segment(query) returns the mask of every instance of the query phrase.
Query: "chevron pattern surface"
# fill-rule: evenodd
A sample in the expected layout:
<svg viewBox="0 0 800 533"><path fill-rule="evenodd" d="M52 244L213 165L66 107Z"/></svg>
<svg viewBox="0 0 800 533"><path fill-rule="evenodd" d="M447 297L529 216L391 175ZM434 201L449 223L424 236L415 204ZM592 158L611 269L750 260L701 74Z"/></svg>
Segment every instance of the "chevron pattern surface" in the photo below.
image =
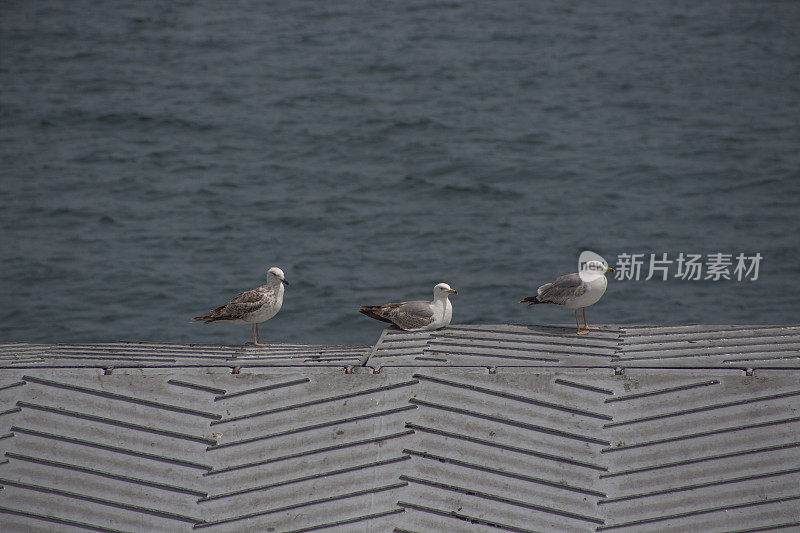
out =
<svg viewBox="0 0 800 533"><path fill-rule="evenodd" d="M736 326L612 327L578 338L566 328L517 325L457 326L431 333L409 334L389 327L374 346L347 347L278 345L267 348L131 344L83 346L0 344L0 519L4 531L471 531L755 531L800 529L800 326Z"/></svg>

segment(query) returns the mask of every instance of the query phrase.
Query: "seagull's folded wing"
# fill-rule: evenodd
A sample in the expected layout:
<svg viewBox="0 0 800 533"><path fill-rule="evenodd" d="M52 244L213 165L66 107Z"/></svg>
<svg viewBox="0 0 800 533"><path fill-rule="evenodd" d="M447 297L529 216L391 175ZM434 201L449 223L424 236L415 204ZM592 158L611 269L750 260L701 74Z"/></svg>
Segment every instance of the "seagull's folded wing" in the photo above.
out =
<svg viewBox="0 0 800 533"><path fill-rule="evenodd" d="M586 285L577 272L558 277L554 282L540 286L538 292L538 299L542 302L552 303L558 305L563 305L569 301L579 297L585 293L587 289Z"/></svg>
<svg viewBox="0 0 800 533"><path fill-rule="evenodd" d="M265 303L266 295L261 291L256 289L243 292L237 295L228 303L213 310L211 316L220 319L238 319L250 313L257 311Z"/></svg>
<svg viewBox="0 0 800 533"><path fill-rule="evenodd" d="M431 324L435 318L430 302L422 301L414 301L401 303L391 311L390 317L394 323L404 330L413 330L422 328Z"/></svg>

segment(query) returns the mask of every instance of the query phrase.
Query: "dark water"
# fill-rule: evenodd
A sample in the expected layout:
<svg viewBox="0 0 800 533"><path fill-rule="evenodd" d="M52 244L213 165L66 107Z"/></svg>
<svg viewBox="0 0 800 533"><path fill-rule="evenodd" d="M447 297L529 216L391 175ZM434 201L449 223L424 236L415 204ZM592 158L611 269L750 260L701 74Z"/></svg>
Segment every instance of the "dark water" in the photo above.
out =
<svg viewBox="0 0 800 533"><path fill-rule="evenodd" d="M0 340L37 342L146 341L237 343L249 340L249 327L190 324L189 319L262 282L268 266L281 265L291 283L280 315L261 327L263 339L310 343L372 343L382 326L355 312L359 304L430 297L434 283L445 280L456 288L454 323L569 323L571 314L555 307L528 309L516 303L542 283L577 268L578 253L589 248L614 263L620 254L760 253L763 257L756 281L612 280L604 298L588 311L591 320L607 323L798 323L800 184L800 3L792 1L490 2L477 1L309 2L11 1L0 4L0 269Z"/></svg>

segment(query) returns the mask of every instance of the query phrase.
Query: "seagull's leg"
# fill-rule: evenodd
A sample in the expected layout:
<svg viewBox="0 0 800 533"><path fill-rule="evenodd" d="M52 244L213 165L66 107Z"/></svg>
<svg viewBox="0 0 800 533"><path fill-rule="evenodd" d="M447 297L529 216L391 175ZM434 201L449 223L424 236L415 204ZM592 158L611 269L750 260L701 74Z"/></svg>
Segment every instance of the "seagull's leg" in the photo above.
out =
<svg viewBox="0 0 800 533"><path fill-rule="evenodd" d="M577 313L577 309L575 309L574 314L575 312L575 317L577 329L577 334L580 335L584 335L588 333L588 329L581 329L579 323Z"/></svg>
<svg viewBox="0 0 800 533"><path fill-rule="evenodd" d="M583 315L585 327L585 329L589 330L590 329L597 329L599 330L600 328L596 326L589 326L587 322L586 317L585 307L581 309L583 309Z"/></svg>
<svg viewBox="0 0 800 533"><path fill-rule="evenodd" d="M254 329L254 344L257 346L268 346L268 344L262 344L260 341L260 334L259 330L258 323L254 323L253 327Z"/></svg>

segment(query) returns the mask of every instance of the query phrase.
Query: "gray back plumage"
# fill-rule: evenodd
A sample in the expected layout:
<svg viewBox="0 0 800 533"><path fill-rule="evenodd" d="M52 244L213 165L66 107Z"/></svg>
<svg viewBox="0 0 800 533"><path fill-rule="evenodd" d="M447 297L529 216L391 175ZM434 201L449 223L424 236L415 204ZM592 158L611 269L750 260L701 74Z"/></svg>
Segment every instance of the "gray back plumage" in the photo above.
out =
<svg viewBox="0 0 800 533"><path fill-rule="evenodd" d="M428 325L434 320L433 312L431 308L430 302L424 301L409 301L411 302L391 303L379 306L362 306L360 312L376 319L393 323L402 329L409 330L419 329Z"/></svg>
<svg viewBox="0 0 800 533"><path fill-rule="evenodd" d="M403 302L396 310L393 320L395 324L404 329L417 329L429 325L434 319L430 304L430 302L424 301Z"/></svg>
<svg viewBox="0 0 800 533"><path fill-rule="evenodd" d="M572 273L570 274L562 275L553 282L545 284L539 287L537 297L540 302L560 305L564 305L567 301L574 299L582 295L586 292L587 288L584 282L581 278L578 273Z"/></svg>

